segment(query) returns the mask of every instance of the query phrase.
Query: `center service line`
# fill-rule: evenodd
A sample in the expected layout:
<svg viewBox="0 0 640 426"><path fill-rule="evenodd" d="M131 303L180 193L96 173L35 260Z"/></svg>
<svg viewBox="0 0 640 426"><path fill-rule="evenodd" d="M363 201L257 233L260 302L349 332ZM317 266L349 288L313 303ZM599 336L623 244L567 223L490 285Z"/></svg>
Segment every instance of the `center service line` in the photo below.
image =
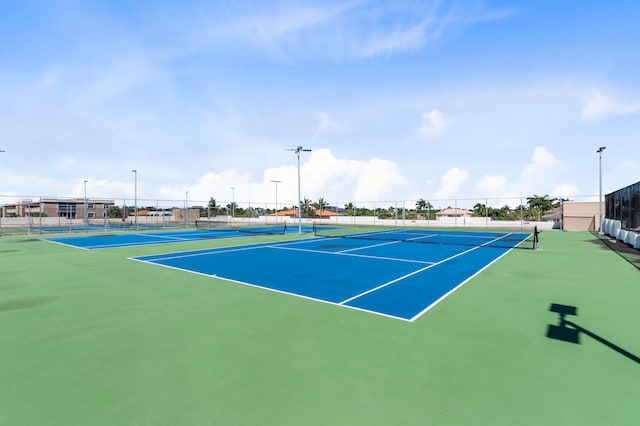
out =
<svg viewBox="0 0 640 426"><path fill-rule="evenodd" d="M486 245L499 240L506 237L512 233L508 234L500 237L478 246L444 259L438 262L415 271L400 277L376 287L354 296L339 303L339 305L343 305L347 303L390 285L397 282L419 273L451 260L458 257L468 253L476 250Z"/></svg>

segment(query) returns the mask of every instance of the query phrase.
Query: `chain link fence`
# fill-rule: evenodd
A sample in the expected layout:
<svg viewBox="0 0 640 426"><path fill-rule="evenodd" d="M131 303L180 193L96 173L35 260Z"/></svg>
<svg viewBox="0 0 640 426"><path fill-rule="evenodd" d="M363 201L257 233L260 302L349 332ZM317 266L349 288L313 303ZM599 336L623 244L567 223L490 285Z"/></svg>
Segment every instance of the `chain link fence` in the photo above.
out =
<svg viewBox="0 0 640 426"><path fill-rule="evenodd" d="M238 225L253 225L287 223L291 225L299 223L310 224L314 222L327 224L456 227L531 229L535 226L549 229L562 227L562 205L567 202L596 201L598 196L547 197L539 196L430 199L376 201L338 201L321 198L317 200L303 199L299 210L297 201L286 200L276 203L210 199L206 200L173 200L89 197L18 196L0 195L0 234L11 234L65 232L84 232L106 230L131 230L184 227L194 227L197 219L206 218L217 222Z"/></svg>

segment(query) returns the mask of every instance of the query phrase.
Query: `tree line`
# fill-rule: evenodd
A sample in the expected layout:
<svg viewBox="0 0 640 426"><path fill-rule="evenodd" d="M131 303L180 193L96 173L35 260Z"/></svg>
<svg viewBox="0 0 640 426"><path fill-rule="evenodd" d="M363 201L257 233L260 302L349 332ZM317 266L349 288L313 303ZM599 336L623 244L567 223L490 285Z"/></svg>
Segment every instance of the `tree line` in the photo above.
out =
<svg viewBox="0 0 640 426"><path fill-rule="evenodd" d="M373 209L357 206L352 202L344 204L342 208L335 206L330 206L322 196L315 202L307 198L302 199L302 217L306 218L321 217L323 212L328 210L341 214L351 216L375 216L381 219L403 218L411 220L436 220L436 214L443 210L437 209L429 202L422 198L416 201L414 208L410 208L391 206L387 208L377 208ZM547 195L535 195L526 198L526 203L515 207L511 207L507 205L497 208L488 206L482 203L477 203L473 206L472 217L486 217L496 220L540 220L545 213L558 207L569 199L557 198L551 198ZM206 206L193 206L189 209L200 209L200 217L224 215L233 215L237 217L257 217L276 213L276 209L261 207L250 207L244 208L234 202L219 206L216 199L212 197ZM111 218L116 218L133 214L134 206L110 206L107 215ZM277 211L298 210L298 205L289 206L283 205ZM154 211L159 210L152 206L138 208L140 210ZM453 208L449 205L446 209Z"/></svg>

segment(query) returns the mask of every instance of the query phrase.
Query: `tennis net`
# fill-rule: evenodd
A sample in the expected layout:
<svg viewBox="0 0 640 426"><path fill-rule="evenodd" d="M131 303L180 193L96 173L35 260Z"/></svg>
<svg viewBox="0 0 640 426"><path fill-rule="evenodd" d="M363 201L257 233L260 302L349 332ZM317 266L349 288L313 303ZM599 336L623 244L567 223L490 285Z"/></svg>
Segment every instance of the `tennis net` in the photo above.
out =
<svg viewBox="0 0 640 426"><path fill-rule="evenodd" d="M266 235L286 234L286 223L270 225L258 225L236 224L227 222L215 221L207 219L197 219L195 222L196 229L206 231L219 232L231 232L246 233Z"/></svg>
<svg viewBox="0 0 640 426"><path fill-rule="evenodd" d="M320 224L314 224L314 233L316 237L363 239L367 240L429 244L454 245L476 247L532 249L537 249L539 232L535 226L533 233L511 232L462 231L411 229L377 229L370 227L364 228L335 226Z"/></svg>

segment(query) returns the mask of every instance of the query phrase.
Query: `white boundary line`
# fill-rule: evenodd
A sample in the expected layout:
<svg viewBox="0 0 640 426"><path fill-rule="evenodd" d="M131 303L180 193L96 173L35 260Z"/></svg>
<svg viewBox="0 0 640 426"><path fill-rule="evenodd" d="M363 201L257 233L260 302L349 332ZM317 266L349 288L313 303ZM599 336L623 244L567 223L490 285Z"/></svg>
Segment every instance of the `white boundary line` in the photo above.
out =
<svg viewBox="0 0 640 426"><path fill-rule="evenodd" d="M282 245L293 244L298 244L311 241L313 240L303 239L301 240L294 240L279 242L266 242L235 246L225 247L214 247L214 248L190 250L180 252L176 252L164 254L153 255L135 256L141 258L154 258L154 261L158 261L162 260L191 257L238 251L252 250L262 248L277 248ZM133 257L130 259L138 260Z"/></svg>
<svg viewBox="0 0 640 426"><path fill-rule="evenodd" d="M515 248L506 249L507 251L493 260L475 273L443 295L438 299L424 309L409 320L411 322L415 321L451 294L475 277L494 263L500 259Z"/></svg>
<svg viewBox="0 0 640 426"><path fill-rule="evenodd" d="M85 247L81 247L70 244L68 244L61 242L52 240L45 238L39 238L39 240L44 241L51 243L58 244L62 246L75 248L78 249L86 250L88 251L92 249Z"/></svg>
<svg viewBox="0 0 640 426"><path fill-rule="evenodd" d="M84 250L95 250L115 248L121 248L145 246L150 246L160 244L188 242L196 242L215 239L202 238L184 239L175 238L177 241L167 241L149 239L149 241L141 242L119 243L82 246L56 241L44 237L38 239L45 241ZM110 237L134 235L149 237L155 237L168 239L172 239L172 237L149 234L144 234L136 233L134 234L123 234L105 235L106 237ZM214 240L227 240L242 239L246 236L236 236L218 238ZM67 237L61 237L61 239L90 238L96 236L69 236ZM311 241L308 239L304 239L300 240L295 240L285 241L287 244L295 241ZM264 243L254 243L257 244L266 244ZM191 252L196 250L187 250Z"/></svg>
<svg viewBox="0 0 640 426"><path fill-rule="evenodd" d="M513 234L508 233L485 243L410 273L352 297L341 302L335 302L280 290L271 287L259 285L211 274L207 274L188 269L180 268L162 264L157 262L163 260L190 256L186 253L197 251L193 250L183 252L185 256L174 256L149 260L143 260L133 257L127 259L181 271L257 288L313 301L373 314L380 316L412 323L458 289L504 256L520 244L508 249L501 255L496 258L422 310L417 314L409 319L353 306L346 305L348 302L407 278L411 276L432 268L455 258L476 250ZM206 255L222 252L237 251L264 248L271 248L288 249L280 245L310 243L316 239L301 239L275 243L259 243L237 247L235 250L222 250L214 248L204 252L191 255ZM339 255L341 253L316 251L318 253ZM301 251L314 251L301 249ZM153 257L151 256L139 256L143 257Z"/></svg>
<svg viewBox="0 0 640 426"><path fill-rule="evenodd" d="M180 237L177 235L173 236L156 234L148 233L150 234L134 233L134 234L130 234L132 235L140 237L150 237L150 239L156 238L161 239L173 240L184 241L192 241L194 240L187 237Z"/></svg>
<svg viewBox="0 0 640 426"><path fill-rule="evenodd" d="M240 246L242 247L235 248L223 249L217 250L211 249L211 251L205 251L196 253L194 252L190 253L186 252L185 254L175 256L171 256L161 257L163 255L158 255L158 258L154 259L154 261L160 261L177 259L181 258L198 257L198 256L213 255L221 253L227 253L232 252L254 250L264 248L264 246L260 247L252 247ZM154 257L153 256L140 256L143 257Z"/></svg>
<svg viewBox="0 0 640 426"><path fill-rule="evenodd" d="M354 296L339 303L342 305L357 299L371 293L379 290L414 275L437 266L454 259L458 257L476 250L491 242L499 240L511 234L508 234L502 237L497 238L480 246L477 246L449 257L425 267L383 284L379 286Z"/></svg>
<svg viewBox="0 0 640 426"><path fill-rule="evenodd" d="M407 259L400 258L396 258L377 256L358 254L347 253L343 252L330 252L318 250L308 249L292 248L288 247L272 246L267 246L266 248L295 251L315 253L317 254L330 255L365 258L381 260L385 260L403 262L409 263L428 264L433 264L434 262L423 261Z"/></svg>
<svg viewBox="0 0 640 426"><path fill-rule="evenodd" d="M362 247L357 247L349 249L339 251L336 253L346 253L354 251L367 249L399 243L401 241L391 241L387 242L376 244L366 246Z"/></svg>
<svg viewBox="0 0 640 426"><path fill-rule="evenodd" d="M407 322L411 322L411 320L406 318L396 316L380 312L356 307L348 306L326 300L289 292L269 287L228 278L214 274L207 274L187 269L180 268L150 261L137 259L133 257L127 258L131 260L175 270L181 271L229 282L243 285L269 291L291 296L335 306L342 308L348 308L354 310L360 311Z"/></svg>

